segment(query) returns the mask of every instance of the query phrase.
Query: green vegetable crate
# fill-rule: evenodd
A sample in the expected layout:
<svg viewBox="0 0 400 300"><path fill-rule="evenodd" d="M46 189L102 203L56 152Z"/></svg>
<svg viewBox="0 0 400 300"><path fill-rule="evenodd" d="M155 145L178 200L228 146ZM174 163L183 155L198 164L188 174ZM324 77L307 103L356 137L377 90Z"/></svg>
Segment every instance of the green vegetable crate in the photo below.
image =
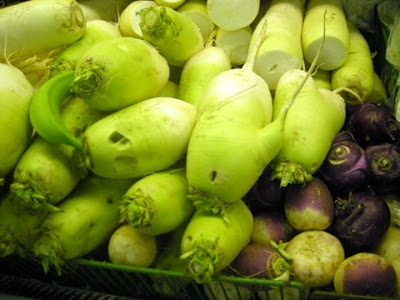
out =
<svg viewBox="0 0 400 300"><path fill-rule="evenodd" d="M272 280L240 277L227 275L215 277L211 282L199 285L191 276L175 271L161 270L150 268L134 267L109 263L103 254L98 255L94 254L85 258L69 260L62 266L62 273L58 274L52 267L48 272L44 273L42 265L33 258L13 255L0 259L0 297L2 293L35 299L97 299L101 300L156 299L222 299L287 300L291 299L306 300L327 300L331 299L342 300L350 299L371 300L393 299L379 297L339 294L326 290L319 290L309 289L299 282L293 281L287 282L276 280ZM385 60L384 51L388 37L388 33L381 25L378 31L380 34L369 39L378 53L375 59L376 69L385 85L390 96L390 104L395 107L398 90L397 84L399 73ZM0 7L7 5L8 1L0 1ZM99 251L105 252L104 248Z"/></svg>

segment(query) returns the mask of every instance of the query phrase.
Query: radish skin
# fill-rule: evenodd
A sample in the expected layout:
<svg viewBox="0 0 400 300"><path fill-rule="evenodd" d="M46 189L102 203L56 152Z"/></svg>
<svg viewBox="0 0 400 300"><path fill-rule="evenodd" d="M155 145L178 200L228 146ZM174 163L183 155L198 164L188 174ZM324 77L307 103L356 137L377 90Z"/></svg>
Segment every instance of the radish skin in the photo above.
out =
<svg viewBox="0 0 400 300"><path fill-rule="evenodd" d="M182 239L181 246L182 257L186 262L186 271L199 283L210 281L213 275L226 268L249 242L253 223L253 218L251 212L241 199L228 207L225 212L224 216L196 210L185 229Z"/></svg>
<svg viewBox="0 0 400 300"><path fill-rule="evenodd" d="M303 63L303 54L301 42L301 33L303 24L304 4L305 0L273 0L265 13L268 21L266 37L258 52L254 68L255 72L265 80L271 90L275 90L279 79L287 70L294 69L299 69ZM254 36L256 36L261 29L261 26L256 26Z"/></svg>
<svg viewBox="0 0 400 300"><path fill-rule="evenodd" d="M318 66L323 70L334 70L341 66L347 58L349 51L349 31L347 27L345 14L342 8L341 0L310 0L307 5L304 20L301 39L305 59L310 63L314 60L318 50L323 40L324 41L319 58L317 62Z"/></svg>
<svg viewBox="0 0 400 300"><path fill-rule="evenodd" d="M73 0L37 0L33 1L27 1L5 7L0 10L0 62L26 59L26 58L45 53L58 48L66 46L78 40L84 33L86 26L86 22L79 4Z"/></svg>

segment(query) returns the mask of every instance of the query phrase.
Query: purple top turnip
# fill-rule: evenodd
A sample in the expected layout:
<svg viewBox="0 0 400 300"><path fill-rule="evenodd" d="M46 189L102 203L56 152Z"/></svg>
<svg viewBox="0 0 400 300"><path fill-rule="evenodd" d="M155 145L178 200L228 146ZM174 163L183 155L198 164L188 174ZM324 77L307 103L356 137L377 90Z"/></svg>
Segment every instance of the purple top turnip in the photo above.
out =
<svg viewBox="0 0 400 300"><path fill-rule="evenodd" d="M293 227L299 231L314 230L324 230L328 228L333 221L334 215L334 202L329 189L323 181L316 177L314 177L311 181L303 185L291 185L287 188L284 206L286 218Z"/></svg>
<svg viewBox="0 0 400 300"><path fill-rule="evenodd" d="M352 254L363 251L369 251L375 248L379 243L389 227L390 221L390 211L388 206L384 200L379 196L371 192L361 191L350 194L347 198L337 198L335 201L335 216L334 221L330 229L332 233L341 240L347 254Z"/></svg>
<svg viewBox="0 0 400 300"><path fill-rule="evenodd" d="M366 153L368 157L369 161L371 175L370 182L370 187L377 193L389 193L394 192L400 190L400 146L392 144L386 143L381 145L368 146L366 149Z"/></svg>
<svg viewBox="0 0 400 300"><path fill-rule="evenodd" d="M330 149L326 157L317 174L327 185L332 193L336 195L345 195L362 187L366 182L370 173L368 157L364 149L357 143L349 132L340 132L337 136L332 144Z"/></svg>
<svg viewBox="0 0 400 300"><path fill-rule="evenodd" d="M354 135L358 143L363 147L385 143L400 144L400 124L396 119L393 110L388 106L384 104L379 104L372 102L366 102L357 107L349 117L349 128Z"/></svg>

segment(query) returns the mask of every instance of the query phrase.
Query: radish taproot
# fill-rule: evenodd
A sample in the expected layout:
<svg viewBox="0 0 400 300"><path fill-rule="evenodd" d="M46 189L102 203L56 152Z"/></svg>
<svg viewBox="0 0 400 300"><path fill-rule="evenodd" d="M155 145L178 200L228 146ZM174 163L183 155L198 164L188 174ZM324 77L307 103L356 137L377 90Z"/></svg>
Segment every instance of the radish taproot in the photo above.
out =
<svg viewBox="0 0 400 300"><path fill-rule="evenodd" d="M322 40L324 40L324 44L321 51L320 56L317 62L318 66L323 70L334 70L341 66L345 61L349 52L349 31L347 27L345 14L342 8L341 0L310 0L307 5L303 25L301 39L305 59L310 63L314 60ZM320 26L326 20L324 29Z"/></svg>
<svg viewBox="0 0 400 300"><path fill-rule="evenodd" d="M32 84L27 79L21 71L15 67L6 64L0 63L0 77L3 78L0 82L0 132L2 137L0 144L0 187L5 181L5 177L12 172L20 157L28 146L33 132L29 117L29 108L34 91Z"/></svg>
<svg viewBox="0 0 400 300"><path fill-rule="evenodd" d="M303 23L304 8L305 0L272 0L265 14L268 19L267 35L258 52L254 67L254 71L266 81L271 90L275 90L280 76L288 70L301 68L303 61L303 54L301 42L301 35ZM261 28L258 24L253 32L256 36Z"/></svg>
<svg viewBox="0 0 400 300"><path fill-rule="evenodd" d="M42 265L45 272L48 272L50 267L54 266L57 273L61 274L64 261L70 259L77 258L85 255L92 251L108 240L112 234L118 227L120 223L119 212L119 205L121 197L132 184L132 180L122 179L111 179L90 175L80 182L78 186L58 206L59 210L51 213L41 225L39 236L32 247L33 253L36 258Z"/></svg>
<svg viewBox="0 0 400 300"><path fill-rule="evenodd" d="M169 170L153 173L140 179L131 186L121 199L120 212L123 221L141 232L151 235L160 235L174 230L181 226L189 219L195 209L187 196L188 187L185 169L171 169Z"/></svg>
<svg viewBox="0 0 400 300"><path fill-rule="evenodd" d="M181 258L185 260L185 271L198 282L206 282L211 280L213 275L227 267L250 241L250 236L253 224L253 217L250 211L244 203L240 200L227 207L223 216L200 210L196 210L186 227L181 242Z"/></svg>
<svg viewBox="0 0 400 300"><path fill-rule="evenodd" d="M280 116L271 124L272 110L272 98L268 86L264 80L253 71L256 54L267 30L260 30L260 34L256 39L251 50L247 61L242 68L232 69L218 74L209 84L204 98L199 110L199 114L188 145L186 169L189 186L189 196L197 208L220 213L228 205L238 201L249 191L265 168L280 150L283 143L283 133L286 115L294 100L294 92L287 97L291 98L282 110ZM264 18L261 22L266 26L268 21Z"/></svg>
<svg viewBox="0 0 400 300"><path fill-rule="evenodd" d="M21 60L59 48L66 46L75 42L84 34L86 27L86 21L78 2L74 0L37 0L35 1L26 1L5 7L0 10L0 62L8 61Z"/></svg>
<svg viewBox="0 0 400 300"><path fill-rule="evenodd" d="M169 78L169 67L166 60L159 53L154 47L140 39L129 37L119 37L95 43L78 61L75 70L75 76L70 88L71 92L83 99L88 105L95 109L107 111L115 111L149 98L156 96L161 89L165 86Z"/></svg>
<svg viewBox="0 0 400 300"><path fill-rule="evenodd" d="M196 24L188 17L169 7L161 6L156 6L154 7L150 7L140 10L139 14L141 19L140 26L144 40L156 47L160 53L168 62L171 65L182 67L189 58L200 50L204 48L204 41L203 36Z"/></svg>
<svg viewBox="0 0 400 300"><path fill-rule="evenodd" d="M327 285L333 281L336 270L345 258L345 254L344 249L340 241L333 235L325 231L316 230L318 231L305 231L298 234L286 244L285 251L292 257L291 266L292 279L298 281L306 286L311 287L321 287Z"/></svg>
<svg viewBox="0 0 400 300"><path fill-rule="evenodd" d="M197 111L195 106L178 99L165 97L154 97L112 113L92 124L85 132L82 137L85 151L75 151L75 162L84 170L90 170L99 176L110 178L138 178L170 167L185 155L190 136L196 119Z"/></svg>

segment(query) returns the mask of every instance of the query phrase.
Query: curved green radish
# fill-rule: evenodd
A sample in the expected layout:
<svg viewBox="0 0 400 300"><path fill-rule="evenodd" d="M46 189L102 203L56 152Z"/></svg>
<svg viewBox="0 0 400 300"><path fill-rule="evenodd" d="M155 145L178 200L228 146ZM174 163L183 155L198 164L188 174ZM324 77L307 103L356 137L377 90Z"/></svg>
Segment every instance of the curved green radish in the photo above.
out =
<svg viewBox="0 0 400 300"><path fill-rule="evenodd" d="M188 188L185 169L173 169L151 174L140 179L132 185L122 198L120 208L120 214L123 221L128 223L133 227L144 233L156 236L170 232L176 229L186 222L190 217L194 210L192 203L188 200L187 193Z"/></svg>
<svg viewBox="0 0 400 300"><path fill-rule="evenodd" d="M194 105L198 107L201 105L207 88L210 82L215 76L224 71L231 69L231 65L230 60L223 48L211 45L210 45L193 55L184 65L180 78L178 98Z"/></svg>
<svg viewBox="0 0 400 300"><path fill-rule="evenodd" d="M266 31L262 30L257 42L251 50L247 61L242 68L229 70L219 74L210 82L199 110L199 115L190 139L187 154L187 175L189 186L189 195L196 208L222 214L227 206L240 200L254 184L265 168L279 151L283 143L283 133L286 114L292 103L287 104L277 120L271 123L272 111L272 99L266 82L252 70L257 51ZM266 27L266 18L261 21Z"/></svg>
<svg viewBox="0 0 400 300"><path fill-rule="evenodd" d="M37 134L44 138L47 141L54 144L68 144L78 149L82 149L82 142L70 132L65 125L61 117L60 111L62 103L70 94L70 86L75 76L73 71L66 71L54 76L48 80L35 92L30 105L29 112L30 121Z"/></svg>
<svg viewBox="0 0 400 300"><path fill-rule="evenodd" d="M3 78L0 82L0 130L1 134L0 151L0 187L4 182L6 176L11 173L16 164L28 145L30 141L33 131L29 119L29 108L34 91L32 84L31 84L20 70L10 65L0 63L0 78Z"/></svg>
<svg viewBox="0 0 400 300"><path fill-rule="evenodd" d="M310 63L314 60L323 39L324 39L324 45L321 50L317 64L322 70L334 70L341 66L345 61L349 53L349 31L347 27L346 17L342 8L341 0L310 0L307 5L306 11L304 19L301 39L305 59ZM325 26L322 25L325 19Z"/></svg>
<svg viewBox="0 0 400 300"><path fill-rule="evenodd" d="M176 83L170 80L169 80L164 87L158 94L157 97L167 97L178 98L179 96L179 92L180 86Z"/></svg>
<svg viewBox="0 0 400 300"><path fill-rule="evenodd" d="M326 89L319 89L314 80L310 77L300 91L286 118L284 145L272 163L273 167L273 171L272 178L280 180L280 185L284 187L290 184L302 184L309 181L325 159L334 138L344 124L346 113L346 106L343 98L338 94ZM286 103L288 98L304 79L308 73L301 70L289 70L281 78L277 87L274 99L274 118L279 117L279 112Z"/></svg>
<svg viewBox="0 0 400 300"><path fill-rule="evenodd" d="M286 71L292 69L299 69L303 64L303 55L301 43L301 35L303 23L304 5L305 0L273 0L267 10L265 14L268 23L266 37L259 50L254 67L254 71L264 79L271 90L275 90L278 81L281 75ZM257 25L254 31L254 36L258 35L262 27Z"/></svg>
<svg viewBox="0 0 400 300"><path fill-rule="evenodd" d="M58 205L59 210L51 213L42 224L39 237L34 244L32 248L34 255L41 263L46 273L49 269L53 265L58 274L61 274L63 261L80 257L94 250L109 239L111 235L119 226L119 205L121 197L132 184L132 180L122 180L102 178L94 175L90 175L82 181L66 199Z"/></svg>
<svg viewBox="0 0 400 300"><path fill-rule="evenodd" d="M120 31L122 36L125 36L143 39L143 35L140 26L141 19L139 13L142 9L153 6L159 5L154 1L142 0L134 1L127 6L121 13L118 24L118 27Z"/></svg>
<svg viewBox="0 0 400 300"><path fill-rule="evenodd" d="M76 152L76 161L81 163L83 168L88 168L94 173L100 176L112 178L138 178L167 168L171 166L184 156L196 118L197 110L195 106L175 98L167 97L154 97L112 113L90 126L84 134L83 139L85 153Z"/></svg>
<svg viewBox="0 0 400 300"><path fill-rule="evenodd" d="M232 0L228 1L218 0L208 0L207 5L208 13L211 19L219 28L223 28L225 30L235 30L243 28L250 25L254 20L259 12L260 6L260 0Z"/></svg>
<svg viewBox="0 0 400 300"><path fill-rule="evenodd" d="M81 38L77 41L69 45L56 55L51 62L50 67L50 76L53 76L62 72L74 70L77 62L88 49L95 44L100 41L122 36L118 29L118 27L111 23L103 20L92 20L86 22L86 29L84 33Z"/></svg>
<svg viewBox="0 0 400 300"><path fill-rule="evenodd" d="M156 47L162 56L167 60L170 65L182 67L189 58L200 50L204 48L204 40L199 28L197 26L190 18L169 7L161 6L154 7L149 7L142 10L139 13L141 19L140 26L143 35L143 39Z"/></svg>
<svg viewBox="0 0 400 300"><path fill-rule="evenodd" d="M79 0L79 4L87 21L92 20L96 20L98 19L114 23L117 23L122 12L133 0L100 0L102 1L96 0Z"/></svg>
<svg viewBox="0 0 400 300"><path fill-rule="evenodd" d="M13 201L20 206L31 210L31 213L36 214L43 210L55 210L54 205L64 199L73 189L86 174L82 174L73 161L73 148L69 145L49 143L41 137L36 135L29 146L22 155L15 167L11 184L10 185L10 190L13 196ZM79 136L87 127L99 119L105 116L104 112L95 111L79 98L74 97L67 99L66 103L62 106L60 118L64 123L68 131L75 136Z"/></svg>
<svg viewBox="0 0 400 300"><path fill-rule="evenodd" d="M95 109L107 111L115 111L149 98L156 96L161 89L165 86L169 78L169 67L166 61L155 48L143 40L130 37L119 37L97 43L88 50L78 62L75 71L75 77L71 84L71 91L82 99L90 106Z"/></svg>
<svg viewBox="0 0 400 300"><path fill-rule="evenodd" d="M349 22L347 23L349 30L349 55L343 64L332 72L331 84L333 90L337 90L342 89L341 93L347 104L352 105L358 105L365 102L371 94L374 86L374 69L371 52L368 43L362 34L355 26ZM353 93L350 93L342 88L350 89ZM356 96L353 95L355 92Z"/></svg>
<svg viewBox="0 0 400 300"><path fill-rule="evenodd" d="M185 3L186 0L155 0L155 1L158 5L168 7L173 9L177 9L178 8Z"/></svg>
<svg viewBox="0 0 400 300"><path fill-rule="evenodd" d="M374 71L373 80L373 88L371 93L367 99L366 101L370 101L372 102L389 104L388 101L389 101L388 96L389 98L385 85L382 80L380 76L375 72Z"/></svg>
<svg viewBox="0 0 400 300"><path fill-rule="evenodd" d="M332 89L331 84L331 71L326 70L318 69L313 76L312 76L314 80L316 85L320 88L324 88L330 90Z"/></svg>
<svg viewBox="0 0 400 300"><path fill-rule="evenodd" d="M253 215L241 199L228 207L225 212L224 216L212 214L202 211L197 210L191 218L184 231L181 243L181 258L186 261L186 272L198 282L201 283L211 280L213 275L226 268L249 242L253 224Z"/></svg>
<svg viewBox="0 0 400 300"><path fill-rule="evenodd" d="M12 5L0 9L0 62L25 59L40 54L46 53L54 49L66 46L78 40L84 33L86 26L86 22L79 4L74 0L37 0L33 1L25 1Z"/></svg>
<svg viewBox="0 0 400 300"><path fill-rule="evenodd" d="M214 30L216 26L211 19L208 13L206 1L200 0L186 0L185 3L180 6L177 10L180 13L186 16L192 20L196 24L200 30L202 34L204 41L207 41Z"/></svg>

